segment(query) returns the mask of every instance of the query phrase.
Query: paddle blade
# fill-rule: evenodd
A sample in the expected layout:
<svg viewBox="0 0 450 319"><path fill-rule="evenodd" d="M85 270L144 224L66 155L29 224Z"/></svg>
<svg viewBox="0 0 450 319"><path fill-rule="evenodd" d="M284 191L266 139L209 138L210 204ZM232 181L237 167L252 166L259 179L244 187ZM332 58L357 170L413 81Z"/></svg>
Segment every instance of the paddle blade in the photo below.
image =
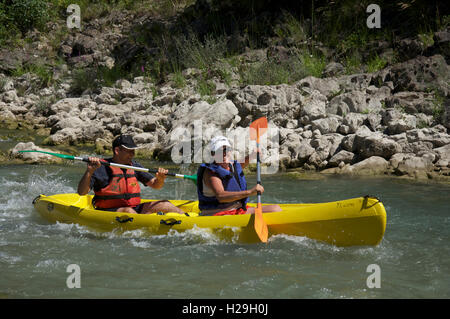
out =
<svg viewBox="0 0 450 319"><path fill-rule="evenodd" d="M186 179L190 180L195 183L196 186L197 184L197 175L184 175L184 179Z"/></svg>
<svg viewBox="0 0 450 319"><path fill-rule="evenodd" d="M250 139L252 140L256 140L257 138L257 134L259 128L259 136L262 136L266 131L268 127L268 122L266 117L262 117L258 119L251 123L250 128Z"/></svg>
<svg viewBox="0 0 450 319"><path fill-rule="evenodd" d="M262 213L262 207L260 203L258 203L257 207L255 210L255 218L254 227L257 234L261 241L262 242L266 243L268 239L268 228L266 223L264 220Z"/></svg>

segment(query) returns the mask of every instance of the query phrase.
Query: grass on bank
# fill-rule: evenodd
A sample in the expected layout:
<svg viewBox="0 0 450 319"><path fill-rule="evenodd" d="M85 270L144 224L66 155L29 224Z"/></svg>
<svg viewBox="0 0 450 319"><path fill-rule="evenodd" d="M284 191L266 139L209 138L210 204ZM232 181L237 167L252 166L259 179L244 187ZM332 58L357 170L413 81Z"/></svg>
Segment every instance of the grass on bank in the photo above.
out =
<svg viewBox="0 0 450 319"><path fill-rule="evenodd" d="M119 12L125 10L132 12L148 12L154 15L167 18L176 14L184 8L194 3L194 0L95 0L0 0L0 47L13 44L18 45L19 40L25 37L28 32L35 29L41 32L48 32L47 22L65 21L68 16L67 9L69 5L74 4L79 5L83 23L94 19L104 17L115 11Z"/></svg>
<svg viewBox="0 0 450 319"><path fill-rule="evenodd" d="M196 90L203 96L210 96L215 89L212 79L216 76L230 86L232 75L230 70L235 67L240 78L240 85L254 84L271 85L295 82L309 75L321 77L324 68L328 61L312 49L314 43L321 41L324 46L332 47L335 43L336 52L341 54L339 62L345 65L347 74L362 71L365 63L368 73L377 71L387 66L387 61L378 55L372 56L365 62L360 53L366 50L371 41L383 39L392 42L393 36L384 30L370 30L364 26L366 15L364 1L357 4L350 1L321 6L321 11L313 12L313 21L285 12L279 23L268 26L279 43L296 49L298 53L281 62L269 59L253 63L245 63L236 58L238 54L229 47L227 35L218 32L214 35L209 34L202 38L192 32L187 35L174 34L166 39L167 47L161 47L163 53L154 59L147 59L148 64L144 65L146 73L153 83L162 83L168 79L169 73L176 87L182 88L187 84L182 71L186 68L198 68L202 75L197 84ZM13 6L6 6L4 1L0 2L0 28L0 46L6 31L24 33L32 26L45 31L45 22L56 17L64 20L67 16L66 8L74 0L8 0ZM188 5L195 3L195 0L162 0L158 1L140 0L78 0L84 20L89 20L105 16L116 10L144 11L164 17L175 14ZM112 86L117 79L142 75L140 65L131 70L111 69L93 66L89 69L74 70L73 92L80 94L87 90L95 90L102 86ZM51 69L39 66L29 66L16 69L16 75L32 72L48 85L53 81ZM430 45L431 28L424 27L418 36L425 45ZM248 45L252 48L252 39L259 36L254 29L246 28L241 35L248 40ZM439 19L441 27L449 24L449 15ZM52 44L56 46L66 34L62 32ZM229 65L217 63L221 61L229 61ZM18 21L20 15L24 16L23 21ZM336 12L340 12L336 21Z"/></svg>

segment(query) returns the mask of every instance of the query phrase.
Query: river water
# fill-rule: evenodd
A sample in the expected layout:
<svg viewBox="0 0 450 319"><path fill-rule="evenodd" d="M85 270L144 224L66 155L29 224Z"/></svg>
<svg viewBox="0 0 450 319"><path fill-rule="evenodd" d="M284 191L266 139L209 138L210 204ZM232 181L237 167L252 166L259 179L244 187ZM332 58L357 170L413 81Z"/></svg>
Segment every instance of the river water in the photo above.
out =
<svg viewBox="0 0 450 319"><path fill-rule="evenodd" d="M313 180L297 180L281 174L263 176L263 202L289 203L334 201L368 194L380 197L387 211L387 229L381 244L375 247L354 247L340 248L303 237L279 235L270 238L267 244L246 244L222 241L210 233L197 229L180 234L176 232L167 235L148 237L138 230L121 234L97 233L80 226L64 224L50 224L35 211L31 203L36 195L74 192L85 167L82 162L64 165L0 165L0 298L237 298L242 299L263 298L450 298L450 292L450 186L430 183L421 183L389 178L375 178L355 179L338 177ZM197 199L192 182L167 178L165 187L159 191L148 188L143 189L144 198ZM79 265L81 288L68 288L67 279L71 274L66 267L72 264ZM372 272L367 267L374 264L379 267L380 288L368 288L367 281ZM255 184L255 176L248 176L249 184Z"/></svg>

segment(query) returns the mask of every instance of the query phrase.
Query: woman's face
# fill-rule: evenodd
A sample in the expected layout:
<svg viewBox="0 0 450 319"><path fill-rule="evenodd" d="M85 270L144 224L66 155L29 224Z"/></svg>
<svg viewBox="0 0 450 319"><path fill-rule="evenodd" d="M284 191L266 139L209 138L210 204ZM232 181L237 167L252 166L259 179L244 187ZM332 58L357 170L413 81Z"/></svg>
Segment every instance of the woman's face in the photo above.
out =
<svg viewBox="0 0 450 319"><path fill-rule="evenodd" d="M230 163L232 149L228 147L225 146L218 150L217 150L213 156L214 157L214 161L219 164L222 163Z"/></svg>

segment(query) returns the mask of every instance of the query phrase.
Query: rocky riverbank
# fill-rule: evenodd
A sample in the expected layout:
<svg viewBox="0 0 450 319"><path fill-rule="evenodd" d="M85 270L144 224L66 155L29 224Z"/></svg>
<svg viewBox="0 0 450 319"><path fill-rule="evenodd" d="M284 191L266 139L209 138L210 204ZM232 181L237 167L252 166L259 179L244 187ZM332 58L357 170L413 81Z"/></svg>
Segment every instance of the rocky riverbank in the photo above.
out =
<svg viewBox="0 0 450 319"><path fill-rule="evenodd" d="M226 64L227 77L211 74L209 81L211 88L206 96L198 90L202 77L202 70L194 68L184 69L161 83L150 82L146 75L117 80L114 84L74 94L73 90L74 78L70 76L72 67L81 63L117 64L111 53L120 43L119 36L93 34L94 22L83 31L67 38L61 48L61 54L66 56L66 63L57 69L70 70L56 85L36 89L40 78L30 72L16 77L0 73L0 124L10 129L29 128L46 137L41 147L51 150L52 146L69 145L77 146L94 145L96 154L107 154L114 137L120 134L131 134L143 147L137 155L158 160L173 160L173 149L181 139L177 130L184 129L193 145L200 140L205 146L216 132L242 137L248 133L248 125L260 116L267 116L270 128L276 128L277 134L269 137L264 161L270 165L279 166L280 170L299 169L327 174L375 175L385 174L427 179L448 180L450 176L450 73L448 49L450 41L450 29L435 33L432 47L428 47L428 55L422 55L426 50L419 50L420 43L413 39L398 40L399 48L410 55L401 62L390 64L374 73L366 70L352 74L345 74L343 65L335 61L328 63L319 77L309 76L289 84L269 85L243 85L236 67ZM255 50L247 49L235 58L242 63L259 63L275 55L282 60L289 50L279 45ZM16 151L37 146L20 144L8 151L8 156L24 158ZM49 157L29 154L25 160L33 162L48 161ZM388 54L392 48L380 45L380 54ZM201 135L193 123L201 120ZM121 22L118 17L112 24L117 27Z"/></svg>

